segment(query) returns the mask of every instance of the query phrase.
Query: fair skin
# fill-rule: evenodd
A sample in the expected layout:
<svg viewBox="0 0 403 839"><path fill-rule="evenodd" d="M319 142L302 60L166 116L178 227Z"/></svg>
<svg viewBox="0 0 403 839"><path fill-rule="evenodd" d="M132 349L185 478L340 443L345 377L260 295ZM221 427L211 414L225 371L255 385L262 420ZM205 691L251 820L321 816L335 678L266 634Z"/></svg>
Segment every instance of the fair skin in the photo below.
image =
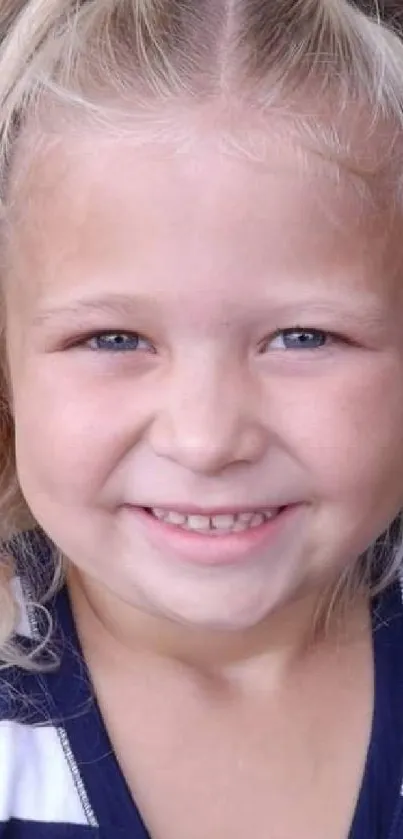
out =
<svg viewBox="0 0 403 839"><path fill-rule="evenodd" d="M85 136L54 144L45 157L39 155L24 185L16 190L6 289L9 359L19 479L34 516L70 560L69 585L78 628L104 716L122 768L155 839L238 839L246 835L284 839L290 836L337 839L347 835L365 758L372 712L372 660L367 601L358 596L340 635L335 628L315 646L307 644L317 603L337 576L369 545L401 508L403 464L403 385L402 292L397 271L399 228L390 216L365 207L346 176L336 188L334 172L308 154L305 168L293 144L279 142L274 131L264 165L219 150L213 136L194 145L190 154L175 155L172 148ZM147 524L141 507L204 512L283 509L270 536L257 541L235 562L191 562ZM93 342L95 332L142 336L118 353ZM286 329L309 329L312 348L285 345ZM289 787L295 791L292 812L289 807Z"/></svg>

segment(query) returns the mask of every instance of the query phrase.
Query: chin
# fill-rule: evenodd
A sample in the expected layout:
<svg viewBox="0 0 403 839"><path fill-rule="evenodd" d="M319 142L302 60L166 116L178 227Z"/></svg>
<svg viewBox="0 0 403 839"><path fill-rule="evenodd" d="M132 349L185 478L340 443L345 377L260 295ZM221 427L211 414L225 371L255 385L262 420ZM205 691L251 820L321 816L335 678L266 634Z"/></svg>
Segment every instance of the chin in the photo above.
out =
<svg viewBox="0 0 403 839"><path fill-rule="evenodd" d="M279 604L247 603L231 605L227 602L216 608L212 608L212 603L185 604L176 602L170 604L164 603L153 609L153 613L172 622L191 628L208 631L227 632L231 633L248 631L262 623L277 611Z"/></svg>

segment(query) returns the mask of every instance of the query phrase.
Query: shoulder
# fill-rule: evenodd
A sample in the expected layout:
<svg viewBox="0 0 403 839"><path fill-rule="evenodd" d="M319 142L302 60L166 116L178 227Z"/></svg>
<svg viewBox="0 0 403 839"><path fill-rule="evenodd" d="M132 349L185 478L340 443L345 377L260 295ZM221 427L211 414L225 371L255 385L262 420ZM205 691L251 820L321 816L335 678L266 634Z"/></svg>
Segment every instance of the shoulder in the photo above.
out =
<svg viewBox="0 0 403 839"><path fill-rule="evenodd" d="M402 583L399 577L375 598L372 605L372 625L375 680L375 698L385 714L390 714L392 707L395 724L401 734L400 740L403 754L403 609Z"/></svg>
<svg viewBox="0 0 403 839"><path fill-rule="evenodd" d="M63 722L57 715L49 690L49 679L47 675L27 673L14 667L0 674L0 839L4 836L8 839L65 839L66 835L79 839L93 835L93 831L89 830L87 816L77 786L78 773Z"/></svg>
<svg viewBox="0 0 403 839"><path fill-rule="evenodd" d="M3 719L0 723L0 838L3 830L7 838L27 836L55 839L66 836L67 826L76 826L78 832L73 835L81 838L81 828L85 829L87 821L80 798L77 791L62 728L49 725L35 726L15 720Z"/></svg>
<svg viewBox="0 0 403 839"><path fill-rule="evenodd" d="M76 682L70 663L78 658L73 623L65 590L61 588L48 603L46 623L41 627L44 610L32 611L31 604L37 601L24 574L18 574L13 581L15 596L19 606L20 618L15 637L21 651L21 660L37 648L44 635L50 635L43 657L45 667L30 670L21 666L7 666L0 664L0 838L14 839L65 839L66 835L79 839L94 835L89 823L78 787L79 774L66 732L66 717L77 710L73 702Z"/></svg>
<svg viewBox="0 0 403 839"><path fill-rule="evenodd" d="M372 616L373 634L375 643L380 638L386 640L388 649L393 648L399 656L403 653L403 569L399 576L390 585L374 598L372 606Z"/></svg>

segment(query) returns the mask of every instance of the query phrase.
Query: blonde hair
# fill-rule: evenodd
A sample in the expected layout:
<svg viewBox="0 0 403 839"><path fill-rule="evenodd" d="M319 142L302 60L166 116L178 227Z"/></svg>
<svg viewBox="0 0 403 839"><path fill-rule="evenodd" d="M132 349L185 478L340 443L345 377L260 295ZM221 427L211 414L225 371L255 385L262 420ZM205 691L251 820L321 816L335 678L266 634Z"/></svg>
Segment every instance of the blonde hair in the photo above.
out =
<svg viewBox="0 0 403 839"><path fill-rule="evenodd" d="M79 114L112 131L114 107L147 115L176 101L193 108L209 102L225 107L229 103L245 103L263 116L276 109L291 118L308 140L316 143L325 157L342 161L369 181L381 173L388 177L391 198L400 203L403 117L403 43L400 37L403 14L392 0L384 0L381 20L380 7L368 0L187 0L2 0L0 11L0 205L4 216L7 208L7 184L12 168L13 152L30 120L42 124L44 96L58 114ZM62 580L62 559L54 549L54 577L44 581L40 559L26 533L35 525L19 488L14 457L14 430L10 407L5 348L5 323L0 321L0 544L4 545L0 571L0 660L7 666L39 667L37 658L22 653L14 640L18 610L9 582L15 571L15 556L30 571L34 601L44 604ZM401 516L340 580L337 590L355 590L361 583L370 587L376 577L378 590L388 584L403 562L403 530ZM387 140L375 162L354 153L357 137L342 127L341 116L356 113L365 115L366 148L371 138L377 138L380 126L388 126Z"/></svg>

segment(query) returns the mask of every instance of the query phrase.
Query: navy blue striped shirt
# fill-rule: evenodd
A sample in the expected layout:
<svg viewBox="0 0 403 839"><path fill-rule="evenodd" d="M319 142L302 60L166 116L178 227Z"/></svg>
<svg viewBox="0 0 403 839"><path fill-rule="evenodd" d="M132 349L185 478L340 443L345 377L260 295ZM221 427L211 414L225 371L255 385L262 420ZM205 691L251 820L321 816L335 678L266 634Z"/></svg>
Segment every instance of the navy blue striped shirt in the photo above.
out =
<svg viewBox="0 0 403 839"><path fill-rule="evenodd" d="M56 671L44 674L28 674L15 668L0 673L0 839L141 839L151 839L118 765L96 701L92 693L88 674L82 658L66 589L57 595L52 607L56 624L55 637L61 663ZM403 611L400 585L396 583L373 603L373 642L375 669L375 700L372 729L365 770L349 837L339 839L403 839ZM29 634L29 620L20 634Z"/></svg>

